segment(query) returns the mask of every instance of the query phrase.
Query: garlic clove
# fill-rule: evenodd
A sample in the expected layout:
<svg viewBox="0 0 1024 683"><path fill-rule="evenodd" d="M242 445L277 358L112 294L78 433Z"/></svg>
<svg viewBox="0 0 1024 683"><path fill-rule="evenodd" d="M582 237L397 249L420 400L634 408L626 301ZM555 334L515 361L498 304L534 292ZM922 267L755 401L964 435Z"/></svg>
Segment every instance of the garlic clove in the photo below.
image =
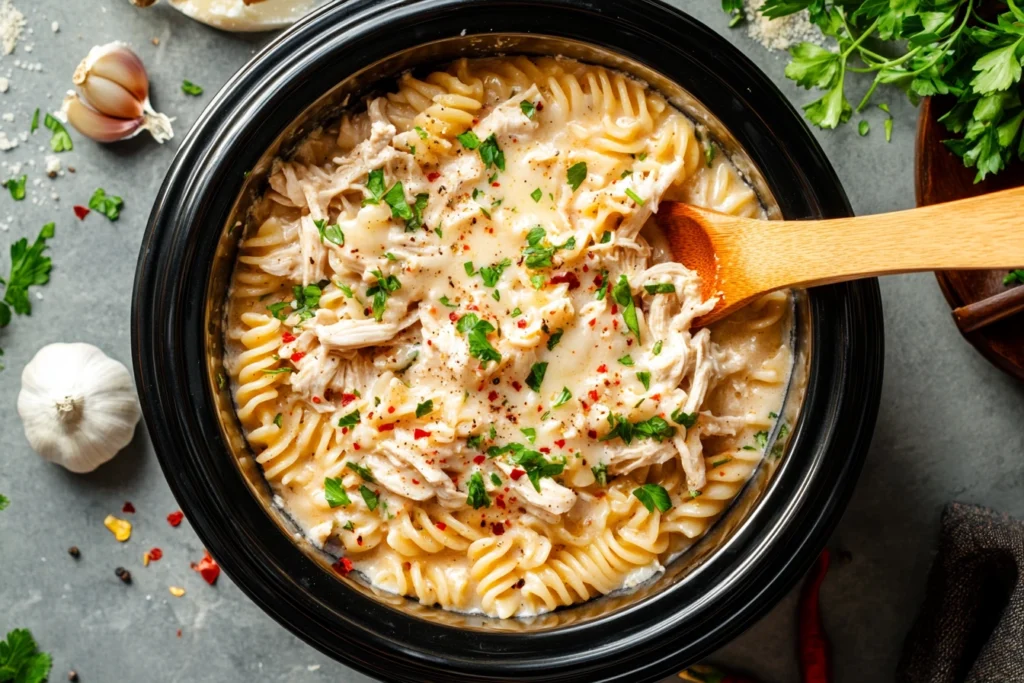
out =
<svg viewBox="0 0 1024 683"><path fill-rule="evenodd" d="M148 99L149 89L149 79L141 59L123 43L115 42L93 48L76 69L72 79L75 84L81 86L92 75L108 79L120 85L131 93L140 102Z"/></svg>
<svg viewBox="0 0 1024 683"><path fill-rule="evenodd" d="M143 103L134 95L119 84L106 78L93 74L87 77L79 86L81 97L94 109L103 114L122 119L135 119L143 116Z"/></svg>
<svg viewBox="0 0 1024 683"><path fill-rule="evenodd" d="M126 139L138 134L141 130L144 120L141 116L134 119L121 119L112 117L99 112L85 104L75 93L70 93L64 100L62 110L70 124L84 135L96 141L108 143Z"/></svg>
<svg viewBox="0 0 1024 683"><path fill-rule="evenodd" d="M131 441L141 414L131 375L124 365L108 357L95 346L80 343L66 344L58 343L43 347L24 369L17 406L28 442L39 455L76 473L91 472L110 459Z"/></svg>

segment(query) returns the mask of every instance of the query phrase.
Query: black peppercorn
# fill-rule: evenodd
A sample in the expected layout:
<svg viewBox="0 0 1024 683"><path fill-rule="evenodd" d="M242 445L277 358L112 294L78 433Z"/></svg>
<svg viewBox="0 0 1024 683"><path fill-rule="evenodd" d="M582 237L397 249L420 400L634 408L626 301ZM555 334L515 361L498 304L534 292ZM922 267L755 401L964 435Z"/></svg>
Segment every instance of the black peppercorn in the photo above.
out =
<svg viewBox="0 0 1024 683"><path fill-rule="evenodd" d="M69 671L69 672L67 677L69 681L74 682L76 682L80 680L78 674L73 670Z"/></svg>
<svg viewBox="0 0 1024 683"><path fill-rule="evenodd" d="M118 567L115 569L115 573L121 581L127 584L131 584L131 573L123 567Z"/></svg>
<svg viewBox="0 0 1024 683"><path fill-rule="evenodd" d="M80 556L80 549L76 546L71 546L68 550L68 554L77 560Z"/></svg>

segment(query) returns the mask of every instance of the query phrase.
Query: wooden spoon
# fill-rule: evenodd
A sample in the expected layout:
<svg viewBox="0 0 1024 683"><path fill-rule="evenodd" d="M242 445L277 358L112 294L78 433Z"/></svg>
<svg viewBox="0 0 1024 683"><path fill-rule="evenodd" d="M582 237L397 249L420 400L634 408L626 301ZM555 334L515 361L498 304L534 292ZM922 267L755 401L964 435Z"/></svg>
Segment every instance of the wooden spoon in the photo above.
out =
<svg viewBox="0 0 1024 683"><path fill-rule="evenodd" d="M660 205L656 220L666 236L675 259L702 276L704 298L719 297L713 311L695 322L703 327L726 316L764 294L781 289L812 287L863 278L920 271L1014 268L1024 266L1024 187L973 198L888 214L826 220L768 221L731 216L668 200Z"/></svg>

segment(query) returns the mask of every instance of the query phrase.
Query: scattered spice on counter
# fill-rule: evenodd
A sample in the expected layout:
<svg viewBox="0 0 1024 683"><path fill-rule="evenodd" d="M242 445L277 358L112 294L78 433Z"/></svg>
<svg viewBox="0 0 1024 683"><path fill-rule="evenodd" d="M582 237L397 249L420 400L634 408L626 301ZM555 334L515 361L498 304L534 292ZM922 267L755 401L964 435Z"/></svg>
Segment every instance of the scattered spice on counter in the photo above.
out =
<svg viewBox="0 0 1024 683"><path fill-rule="evenodd" d="M125 542L130 538L132 530L132 526L130 522L109 515L104 519L104 524L114 535L119 542Z"/></svg>
<svg viewBox="0 0 1024 683"><path fill-rule="evenodd" d="M198 572L209 585L215 585L220 573L220 567L210 555L208 551L204 551L204 557L197 563L193 563L190 565L193 570Z"/></svg>
<svg viewBox="0 0 1024 683"><path fill-rule="evenodd" d="M122 567L117 567L115 570L115 574L123 583L127 584L131 584L132 579L130 571L129 571Z"/></svg>
<svg viewBox="0 0 1024 683"><path fill-rule="evenodd" d="M801 667L802 679L805 683L827 683L832 680L832 674L830 658L830 645L822 623L820 607L820 590L829 568L830 555L827 549L822 551L815 566L811 571L802 589L799 605L799 658Z"/></svg>
<svg viewBox="0 0 1024 683"><path fill-rule="evenodd" d="M176 511L171 513L167 516L167 520L169 524L173 527L178 527L183 519L185 517L181 511Z"/></svg>
<svg viewBox="0 0 1024 683"><path fill-rule="evenodd" d="M135 514L136 510L134 506L131 502L125 502L123 506L122 511L124 513Z"/></svg>
<svg viewBox="0 0 1024 683"><path fill-rule="evenodd" d="M148 566L151 561L158 561L163 557L161 548L152 548L151 550L147 551L143 554L143 565Z"/></svg>
<svg viewBox="0 0 1024 683"><path fill-rule="evenodd" d="M80 558L81 554L80 549L76 546L72 546L67 550L68 554L76 560Z"/></svg>
<svg viewBox="0 0 1024 683"><path fill-rule="evenodd" d="M182 597L187 592L183 588L175 586L169 586L168 591L175 597Z"/></svg>
<svg viewBox="0 0 1024 683"><path fill-rule="evenodd" d="M79 675L73 670L72 670L68 672L68 680L74 683L75 682L79 681Z"/></svg>

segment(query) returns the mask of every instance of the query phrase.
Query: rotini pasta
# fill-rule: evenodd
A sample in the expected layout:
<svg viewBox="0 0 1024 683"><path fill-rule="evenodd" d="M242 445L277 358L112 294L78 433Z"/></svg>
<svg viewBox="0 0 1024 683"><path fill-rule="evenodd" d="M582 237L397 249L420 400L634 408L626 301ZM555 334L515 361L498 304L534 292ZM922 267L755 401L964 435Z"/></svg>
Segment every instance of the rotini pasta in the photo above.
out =
<svg viewBox="0 0 1024 683"><path fill-rule="evenodd" d="M668 260L664 240L650 218L666 197L744 216L764 216L759 200L730 161L691 121L643 84L619 72L564 59L512 57L457 62L441 72L402 75L395 90L312 135L290 158L275 161L265 192L241 243L227 312L226 357L238 418L276 499L318 547L340 547L376 588L449 609L480 612L503 618L541 613L637 585L657 573L722 515L761 462L790 371L790 294L772 294L710 329L692 330L692 321L710 310L696 274Z"/></svg>

